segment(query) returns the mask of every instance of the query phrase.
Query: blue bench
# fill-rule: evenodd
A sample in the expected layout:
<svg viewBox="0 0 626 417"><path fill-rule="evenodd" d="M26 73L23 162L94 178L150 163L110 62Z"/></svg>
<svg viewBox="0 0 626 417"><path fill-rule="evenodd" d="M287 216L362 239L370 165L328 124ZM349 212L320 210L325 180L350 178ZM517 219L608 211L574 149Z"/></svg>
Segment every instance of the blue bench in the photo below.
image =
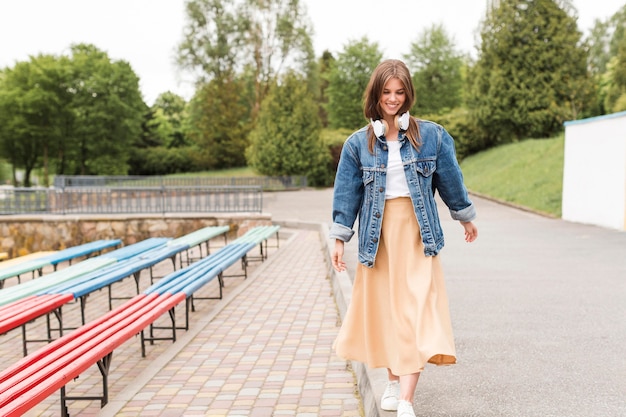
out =
<svg viewBox="0 0 626 417"><path fill-rule="evenodd" d="M189 300L198 289L216 278L220 279L220 298L222 294L223 282L220 277L225 270L247 255L248 251L267 238L268 229L275 233L277 229L263 227L252 230L202 260L170 273L141 293L100 317L57 339L22 359L12 366L0 373L0 410L7 416L20 416L57 390L61 390L61 416L69 416L67 405L67 400L100 400L102 407L108 402L108 375L114 350L137 334L141 335L141 353L145 357L145 342L157 340L176 340L176 326L174 308L185 300ZM96 363L102 376L103 392L102 397L68 397L64 386ZM154 322L166 312L170 315L172 336L168 338L145 337L144 330L149 327L153 328ZM188 301L185 310L189 311Z"/></svg>
<svg viewBox="0 0 626 417"><path fill-rule="evenodd" d="M194 260L202 259L202 245L205 244L205 251L206 255L210 254L210 246L209 244L210 240L222 234L224 238L224 245L227 241L227 233L230 229L230 226L208 226L172 240L168 245L187 245L188 249L185 250L186 258L186 264L189 265ZM194 247L198 247L200 252L198 257L192 258L190 252ZM183 267L183 259L181 255L180 260L180 267Z"/></svg>
<svg viewBox="0 0 626 417"><path fill-rule="evenodd" d="M73 293L65 291L58 293L55 289L71 288L74 284L90 277L102 275L103 271L113 270L141 253L159 247L164 247L169 238L150 238L145 240L81 262L43 276L38 279L0 290L0 335L22 325L23 353L27 355L27 343L32 342L52 341L52 330L50 322L50 314L55 316L59 324L58 331L61 336L64 330L61 310L62 306L75 299ZM27 339L26 332L26 324L46 314L47 330L47 339ZM82 320L84 324L84 299L81 303Z"/></svg>
<svg viewBox="0 0 626 417"><path fill-rule="evenodd" d="M99 254L105 249L115 247L121 245L121 240L117 239L110 240L100 240L68 248L42 257L17 264L8 266L4 268L0 265L0 289L3 288L5 280L13 277L17 277L19 282L21 274L32 273L34 278L36 270L40 277L43 273L43 268L47 266L52 266L55 272L59 264L65 261L69 261L70 265L73 260L80 257L93 255L94 253Z"/></svg>
<svg viewBox="0 0 626 417"><path fill-rule="evenodd" d="M9 291L16 294L9 298L6 293L7 300L12 302L5 311L0 310L0 334L22 325L23 354L27 355L27 344L34 342L51 342L54 329L62 336L64 330L74 330L64 327L61 310L64 304L75 299L80 301L81 323L85 325L85 308L88 294L107 286L109 309L112 309L113 300L126 299L130 297L112 297L112 285L128 277L134 277L137 291L139 294L139 279L141 270L150 269L150 282L154 283L153 266L169 258L176 270L176 255L180 255L182 265L182 252L188 250L190 245L208 244L209 239L225 234L231 229L227 226L209 226L176 239L162 238L151 238L110 252L99 257L114 261L96 268L91 268L87 272L75 265L13 288L22 287ZM26 335L26 323L46 314L47 339L28 339ZM50 313L57 318L58 328L53 329L50 322ZM31 296L42 298L39 303L31 299L21 304L22 298ZM12 314L10 310L19 310L23 314Z"/></svg>
<svg viewBox="0 0 626 417"><path fill-rule="evenodd" d="M185 325L181 329L189 330L189 311L195 311L194 300L223 298L224 277L243 277L247 280L247 269L250 258L248 254L256 245L260 245L260 251L262 256L257 259L265 260L267 256L267 241L271 235L278 234L280 226L261 226L253 228L240 237L201 260L190 265L186 268L182 268L164 277L157 283L146 289L145 293L160 293L168 292L177 293L182 292L186 294ZM193 294L199 289L215 278L219 280L219 297L199 297ZM223 275L226 270L239 260L241 264L242 274ZM150 335L152 336L154 327L150 327ZM265 246L265 252L262 251Z"/></svg>

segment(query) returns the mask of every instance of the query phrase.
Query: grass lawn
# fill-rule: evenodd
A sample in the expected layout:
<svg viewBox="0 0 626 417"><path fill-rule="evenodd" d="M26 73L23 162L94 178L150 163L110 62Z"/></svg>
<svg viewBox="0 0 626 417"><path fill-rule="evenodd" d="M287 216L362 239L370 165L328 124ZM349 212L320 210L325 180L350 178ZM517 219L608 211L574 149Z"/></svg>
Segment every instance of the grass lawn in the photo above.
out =
<svg viewBox="0 0 626 417"><path fill-rule="evenodd" d="M232 168L220 170L188 173L177 174L173 174L167 175L170 177L200 177L204 176L217 177L250 177L259 176L251 168L247 167L239 167L237 168Z"/></svg>
<svg viewBox="0 0 626 417"><path fill-rule="evenodd" d="M563 174L564 144L564 135L553 138L545 139L530 139L493 148L466 158L461 163L466 185L470 191L551 215L561 217L562 180Z"/></svg>

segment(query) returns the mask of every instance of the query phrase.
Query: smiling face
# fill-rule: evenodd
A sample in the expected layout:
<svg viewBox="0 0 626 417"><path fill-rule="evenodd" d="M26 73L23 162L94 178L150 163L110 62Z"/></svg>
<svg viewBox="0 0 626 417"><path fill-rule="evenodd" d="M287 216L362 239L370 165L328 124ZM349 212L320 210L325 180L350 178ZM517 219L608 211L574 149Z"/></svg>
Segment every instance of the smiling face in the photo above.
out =
<svg viewBox="0 0 626 417"><path fill-rule="evenodd" d="M383 113L383 118L388 121L393 121L394 117L404 105L406 98L406 93L402 82L397 78L390 78L384 86L379 102L379 106Z"/></svg>

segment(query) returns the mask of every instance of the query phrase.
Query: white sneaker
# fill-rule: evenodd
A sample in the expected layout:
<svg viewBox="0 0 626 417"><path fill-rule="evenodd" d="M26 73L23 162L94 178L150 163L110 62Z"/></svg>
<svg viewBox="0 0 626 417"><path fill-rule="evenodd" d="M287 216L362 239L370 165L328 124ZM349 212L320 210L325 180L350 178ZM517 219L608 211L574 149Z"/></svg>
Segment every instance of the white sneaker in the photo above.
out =
<svg viewBox="0 0 626 417"><path fill-rule="evenodd" d="M402 400L398 402L397 409L397 417L416 417L413 407L413 405L407 401Z"/></svg>
<svg viewBox="0 0 626 417"><path fill-rule="evenodd" d="M388 381L384 392L381 399L381 408L386 411L396 411L398 408L398 402L400 391L399 381Z"/></svg>

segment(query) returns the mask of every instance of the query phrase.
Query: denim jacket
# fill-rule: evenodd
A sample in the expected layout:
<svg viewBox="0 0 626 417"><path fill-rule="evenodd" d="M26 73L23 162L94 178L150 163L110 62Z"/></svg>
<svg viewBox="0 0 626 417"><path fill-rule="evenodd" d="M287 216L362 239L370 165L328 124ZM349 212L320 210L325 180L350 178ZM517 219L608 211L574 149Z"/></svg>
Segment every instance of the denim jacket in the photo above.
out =
<svg viewBox="0 0 626 417"><path fill-rule="evenodd" d="M426 256L436 256L445 244L434 195L436 190L449 209L453 220L472 221L476 216L475 207L469 198L457 160L453 139L443 127L433 122L418 120L421 142L420 150L416 150L402 132L398 135L401 143L400 152L415 214L420 228ZM369 268L373 266L378 248L384 209L388 151L386 140L378 138L373 155L368 151L366 126L351 135L344 143L335 179L332 216L333 222L329 234L330 238L349 241L355 232L352 230L358 214L359 221L358 261Z"/></svg>

